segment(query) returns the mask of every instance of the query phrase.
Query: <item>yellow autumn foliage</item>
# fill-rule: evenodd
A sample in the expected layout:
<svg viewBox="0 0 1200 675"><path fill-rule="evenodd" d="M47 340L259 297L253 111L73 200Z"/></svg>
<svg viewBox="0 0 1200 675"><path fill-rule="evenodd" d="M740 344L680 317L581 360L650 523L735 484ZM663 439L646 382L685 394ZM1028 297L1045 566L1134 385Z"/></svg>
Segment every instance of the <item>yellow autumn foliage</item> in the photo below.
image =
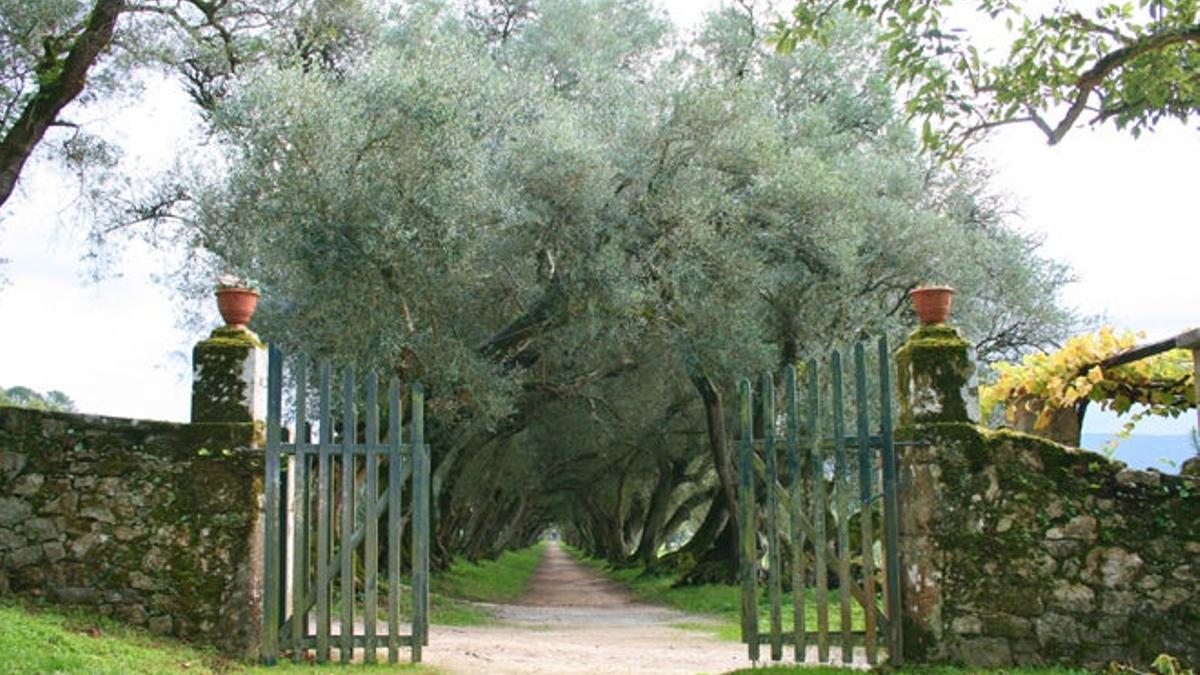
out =
<svg viewBox="0 0 1200 675"><path fill-rule="evenodd" d="M995 382L980 388L981 406L986 419L998 405L1005 405L1008 422L1013 422L1018 402L1041 402L1035 428L1046 428L1057 411L1074 406L1084 400L1100 403L1101 408L1127 414L1135 403L1145 407L1126 427L1126 434L1138 419L1148 414L1175 417L1196 405L1194 371L1190 351L1172 350L1131 363L1104 369L1099 364L1108 358L1136 347L1137 339L1145 336L1128 332L1118 334L1109 326L1095 332L1072 337L1057 352L1029 354L1019 363L1000 363L993 366L999 375Z"/></svg>

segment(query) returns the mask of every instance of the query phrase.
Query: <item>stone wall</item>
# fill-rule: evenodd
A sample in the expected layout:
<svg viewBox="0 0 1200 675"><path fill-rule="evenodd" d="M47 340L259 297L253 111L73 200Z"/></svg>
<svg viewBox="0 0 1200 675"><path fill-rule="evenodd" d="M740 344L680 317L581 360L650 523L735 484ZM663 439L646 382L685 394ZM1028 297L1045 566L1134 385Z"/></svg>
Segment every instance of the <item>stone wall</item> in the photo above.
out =
<svg viewBox="0 0 1200 675"><path fill-rule="evenodd" d="M906 586L906 653L919 661L947 661L990 666L1049 663L1097 666L1111 661L1147 664L1161 653L1169 653L1193 664L1200 664L1200 486L1196 479L1130 470L1103 457L1011 431L991 432L969 424L937 424L907 429L906 433L931 444L901 449L900 491L905 497L901 517L901 549Z"/></svg>
<svg viewBox="0 0 1200 675"><path fill-rule="evenodd" d="M91 609L158 632L214 645L230 655L255 656L261 621L261 452L242 449L254 444L259 427L252 423L177 424L0 408L0 594L41 598L54 603Z"/></svg>

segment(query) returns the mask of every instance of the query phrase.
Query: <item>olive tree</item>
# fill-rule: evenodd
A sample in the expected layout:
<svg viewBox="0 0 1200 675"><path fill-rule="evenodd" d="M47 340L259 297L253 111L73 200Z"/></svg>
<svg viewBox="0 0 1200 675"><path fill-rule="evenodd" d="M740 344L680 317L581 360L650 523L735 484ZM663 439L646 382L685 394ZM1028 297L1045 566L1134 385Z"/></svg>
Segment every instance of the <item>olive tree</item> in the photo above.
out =
<svg viewBox="0 0 1200 675"><path fill-rule="evenodd" d="M764 44L762 18L742 10L716 13L693 44L680 44L658 12L641 0L544 0L528 4L500 33L491 22L509 18L434 2L414 3L391 27L337 71L271 65L240 77L212 115L225 163L191 179L198 187L185 219L199 253L197 274L228 268L258 279L265 291L259 327L273 342L380 368L429 385L439 553L486 555L527 540L550 523L562 524L582 545L613 560L653 562L662 543L676 531L694 531L687 559L698 564L697 579L729 577L737 527L728 402L738 376L795 361L867 332L897 334L908 326L902 301L909 287L931 280L981 288L975 257L986 248L1025 247L999 259L1048 302L1057 284L1024 238L988 215L987 189L926 164L893 103L866 25L847 26L827 47L805 46L783 56ZM999 311L1053 334L1065 317L1014 297L977 303L965 292L963 316L979 327Z"/></svg>

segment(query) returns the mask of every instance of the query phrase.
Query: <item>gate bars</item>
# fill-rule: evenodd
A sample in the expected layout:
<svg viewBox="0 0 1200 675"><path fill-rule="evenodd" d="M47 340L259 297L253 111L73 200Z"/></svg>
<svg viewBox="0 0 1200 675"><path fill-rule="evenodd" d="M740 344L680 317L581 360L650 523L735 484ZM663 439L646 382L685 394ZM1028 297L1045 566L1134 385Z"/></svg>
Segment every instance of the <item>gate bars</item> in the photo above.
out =
<svg viewBox="0 0 1200 675"><path fill-rule="evenodd" d="M835 349L829 356L831 398L829 412L823 415L818 360L810 360L805 367L807 401L802 435L799 415L796 367L788 366L784 376L784 437L776 438L775 384L771 373L763 374L760 391L763 438L755 439L752 382L745 378L739 384L741 437L738 442L738 493L740 529L739 555L742 593L742 638L752 662L760 659L760 644L769 644L771 661L782 661L784 642L792 644L794 661L805 662L810 639L815 637L818 659L825 664L830 658L829 569L832 560L837 585L841 662L851 663L855 644L862 644L869 664L878 663L879 630L891 664L901 663L900 596L895 448L893 443L890 352L886 338L878 339L879 376L879 435L871 436L865 345L859 342L854 349L855 435L846 436L842 355ZM782 564L784 553L779 524L781 496L786 499L789 525L787 553L791 569L793 632L785 637L782 627ZM766 636L759 633L758 576L765 557L769 606L769 627ZM875 514L882 510L883 609L877 605ZM816 615L816 632L806 626L807 553L811 553ZM756 474L763 477L766 490L765 556L760 549ZM854 566L850 542L850 520L858 515L862 558ZM857 449L859 491L853 495L847 446ZM777 454L779 444L785 446L787 460L786 489L780 482ZM863 610L863 630L852 629L853 601ZM832 450L832 499L827 495L828 451ZM828 540L827 522L833 522L835 543ZM881 474L882 492L877 492L876 475Z"/></svg>
<svg viewBox="0 0 1200 675"><path fill-rule="evenodd" d="M299 663L312 648L317 662L329 662L332 647L337 647L342 663L351 662L356 648L362 648L365 662L375 663L378 649L387 647L389 662L397 662L401 645L411 647L411 661L420 662L422 646L428 644L430 449L424 442L424 393L420 384L412 384L410 442L402 444L401 382L393 378L388 387L387 439L380 440L378 375L367 373L365 437L360 439L357 416L355 372L351 366L342 371L342 427L335 440L332 404L333 368L327 359L319 363L319 442L312 445L308 430L307 392L310 369L308 358L300 356L294 369L296 442L284 443L281 432L284 355L272 345L269 356L264 503L264 585L261 660L270 665L285 651ZM401 489L411 475L412 483L411 631L402 635L400 619L401 560L403 532ZM386 631L379 632L379 521L386 513ZM362 561L362 582L355 577L355 554ZM357 587L361 586L362 607L356 622ZM380 492L381 463L386 483ZM288 494L281 501L281 480ZM335 489L335 475L340 477L340 490ZM313 510L312 489L316 489L316 504ZM334 633L334 611L339 615Z"/></svg>

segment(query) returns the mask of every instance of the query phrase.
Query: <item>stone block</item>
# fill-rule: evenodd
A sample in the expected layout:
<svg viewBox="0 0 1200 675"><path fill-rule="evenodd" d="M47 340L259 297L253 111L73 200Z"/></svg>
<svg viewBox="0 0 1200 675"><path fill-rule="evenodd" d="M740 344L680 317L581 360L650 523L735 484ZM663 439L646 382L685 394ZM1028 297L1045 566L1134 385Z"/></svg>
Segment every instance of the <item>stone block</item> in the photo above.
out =
<svg viewBox="0 0 1200 675"><path fill-rule="evenodd" d="M1085 558L1084 579L1090 583L1099 584L1107 588L1128 588L1143 569L1143 561L1137 554L1118 547L1101 547L1091 550Z"/></svg>
<svg viewBox="0 0 1200 675"><path fill-rule="evenodd" d="M1041 546L1053 557L1060 560L1080 555L1084 551L1085 545L1080 541L1068 539L1056 538L1056 539L1044 539ZM1052 528L1047 534L1054 533L1056 537L1061 535L1061 531L1056 528Z"/></svg>
<svg viewBox="0 0 1200 675"><path fill-rule="evenodd" d="M35 564L41 561L43 557L43 551L41 545L33 545L14 550L8 554L6 561L7 568L18 569Z"/></svg>
<svg viewBox="0 0 1200 675"><path fill-rule="evenodd" d="M1053 642L1064 644L1074 644L1079 642L1083 633L1083 627L1072 617L1055 613L1047 613L1034 621L1036 635L1040 645L1045 646Z"/></svg>
<svg viewBox="0 0 1200 675"><path fill-rule="evenodd" d="M136 570L129 574L130 586L135 589L147 591L154 590L159 586L156 580L148 575Z"/></svg>
<svg viewBox="0 0 1200 675"><path fill-rule="evenodd" d="M43 548L44 554L48 562L52 563L56 563L66 557L66 550L62 543L58 542L51 542L43 544Z"/></svg>
<svg viewBox="0 0 1200 675"><path fill-rule="evenodd" d="M139 604L127 603L114 606L113 615L122 621L133 625L140 626L146 625L149 617L145 609Z"/></svg>
<svg viewBox="0 0 1200 675"><path fill-rule="evenodd" d="M957 635L964 636L973 636L981 634L982 630L982 620L977 616L972 614L956 616L951 622L951 632Z"/></svg>
<svg viewBox="0 0 1200 675"><path fill-rule="evenodd" d="M103 535L93 532L80 536L69 544L71 555L76 559L82 559L96 546L104 541Z"/></svg>
<svg viewBox="0 0 1200 675"><path fill-rule="evenodd" d="M990 613L983 616L982 632L986 635L1010 638L1031 638L1035 636L1033 620L1023 617L1000 613Z"/></svg>
<svg viewBox="0 0 1200 675"><path fill-rule="evenodd" d="M1128 640L1129 616L1124 614L1116 616L1101 616L1095 623L1094 627L1086 633L1085 639L1095 644L1114 645L1122 645Z"/></svg>
<svg viewBox="0 0 1200 675"><path fill-rule="evenodd" d="M1050 600L1048 604L1049 608L1072 614L1084 614L1092 611L1095 594L1087 585L1075 584L1062 579L1055 581L1051 591Z"/></svg>
<svg viewBox="0 0 1200 675"><path fill-rule="evenodd" d="M173 627L173 622L171 616L156 616L150 618L147 624L150 631L157 634L163 635L167 635L171 634Z"/></svg>
<svg viewBox="0 0 1200 675"><path fill-rule="evenodd" d="M28 497L37 494L42 487L45 480L44 476L40 474L26 474L19 477L12 482L9 492L14 495Z"/></svg>
<svg viewBox="0 0 1200 675"><path fill-rule="evenodd" d="M59 535L59 531L54 521L48 518L32 518L25 522L24 530L27 537L32 540L38 542L51 541L57 539Z"/></svg>
<svg viewBox="0 0 1200 675"><path fill-rule="evenodd" d="M11 528L22 523L32 515L32 510L29 504L24 500L11 497L0 497L0 527Z"/></svg>
<svg viewBox="0 0 1200 675"><path fill-rule="evenodd" d="M93 504L84 507L79 510L79 516L83 518L87 518L95 520L99 522L110 524L117 522L116 517L111 508L105 505L99 504Z"/></svg>
<svg viewBox="0 0 1200 675"><path fill-rule="evenodd" d="M1041 594L1041 590L1036 585L1026 583L1013 586L995 597L990 605L1000 612L1023 617L1035 617L1042 614L1045 610L1045 604Z"/></svg>
<svg viewBox="0 0 1200 675"><path fill-rule="evenodd" d="M26 455L21 453L9 451L0 451L0 481L10 480L19 475L26 465L27 459Z"/></svg>
<svg viewBox="0 0 1200 675"><path fill-rule="evenodd" d="M1096 538L1097 522L1095 518L1085 515L1079 515L1069 520L1062 529L1063 537L1071 539L1075 539L1090 542Z"/></svg>
<svg viewBox="0 0 1200 675"><path fill-rule="evenodd" d="M0 552L2 552L22 547L26 545L26 541L25 537L12 530L0 528Z"/></svg>
<svg viewBox="0 0 1200 675"><path fill-rule="evenodd" d="M61 515L74 515L78 505L78 495L68 487L63 488L65 492L57 497L49 501L42 507L41 511L46 514Z"/></svg>
<svg viewBox="0 0 1200 675"><path fill-rule="evenodd" d="M101 594L98 590L88 587L59 587L51 590L52 596L60 602L72 605L96 605L101 599Z"/></svg>
<svg viewBox="0 0 1200 675"><path fill-rule="evenodd" d="M970 666L991 668L1009 666L1013 663L1012 653L1007 640L1002 638L985 637L966 639L961 642L958 649L958 659Z"/></svg>
<svg viewBox="0 0 1200 675"><path fill-rule="evenodd" d="M1139 603L1139 598L1134 592L1126 591L1104 591L1101 597L1101 612L1108 615L1127 615L1135 609Z"/></svg>

